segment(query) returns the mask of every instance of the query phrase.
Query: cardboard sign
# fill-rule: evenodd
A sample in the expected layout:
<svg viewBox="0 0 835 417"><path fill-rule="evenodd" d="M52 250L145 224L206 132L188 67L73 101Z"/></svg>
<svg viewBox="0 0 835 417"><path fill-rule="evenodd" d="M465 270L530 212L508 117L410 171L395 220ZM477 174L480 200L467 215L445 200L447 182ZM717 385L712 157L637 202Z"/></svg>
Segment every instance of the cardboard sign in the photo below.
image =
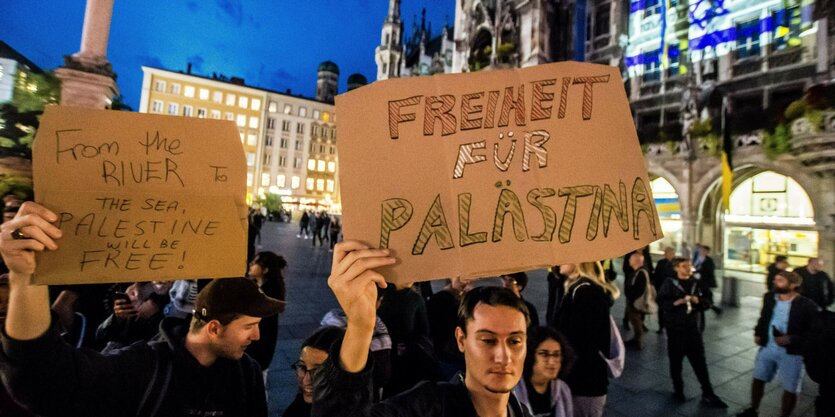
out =
<svg viewBox="0 0 835 417"><path fill-rule="evenodd" d="M243 276L246 263L247 208L245 204L246 163L237 128L233 122L69 107L48 107L43 117L33 147L33 172L35 200L60 216L57 225L63 232L58 251L38 254L35 281L40 284L122 282Z"/></svg>
<svg viewBox="0 0 835 417"><path fill-rule="evenodd" d="M356 239L375 247L390 248L399 263L379 271L391 282L418 281L447 277L476 278L567 263L599 260L619 256L663 237L622 80L616 68L594 64L558 63L524 69L386 80L336 97L340 136L339 160L345 239Z"/></svg>

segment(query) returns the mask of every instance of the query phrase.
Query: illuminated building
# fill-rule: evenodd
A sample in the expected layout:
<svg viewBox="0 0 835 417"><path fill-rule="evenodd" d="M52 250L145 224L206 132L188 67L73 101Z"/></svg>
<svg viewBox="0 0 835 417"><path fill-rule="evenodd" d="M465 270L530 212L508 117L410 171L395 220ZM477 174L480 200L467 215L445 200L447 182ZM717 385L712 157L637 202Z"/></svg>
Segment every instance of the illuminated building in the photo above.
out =
<svg viewBox="0 0 835 417"><path fill-rule="evenodd" d="M194 75L189 69L185 73L143 66L143 85L139 111L166 115L230 120L236 123L247 160L247 202L252 203L256 197L270 193L280 195L284 208L297 214L302 210L325 210L337 212L341 210L337 177L336 132L334 108L332 103L292 94L289 89L284 93L246 85L243 79L215 74L209 77ZM328 61L319 66L318 94L324 99L332 98L336 91L337 67Z"/></svg>

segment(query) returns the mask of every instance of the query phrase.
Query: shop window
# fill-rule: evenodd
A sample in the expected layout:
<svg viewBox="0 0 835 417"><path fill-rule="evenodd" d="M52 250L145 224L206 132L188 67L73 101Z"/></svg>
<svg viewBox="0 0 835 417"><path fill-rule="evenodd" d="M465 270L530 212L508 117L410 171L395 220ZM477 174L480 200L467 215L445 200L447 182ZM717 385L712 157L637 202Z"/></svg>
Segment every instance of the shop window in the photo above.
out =
<svg viewBox="0 0 835 417"><path fill-rule="evenodd" d="M743 59L751 57L755 57L760 55L760 31L761 31L759 19L753 19L748 21L737 23L736 28L736 53L737 59Z"/></svg>

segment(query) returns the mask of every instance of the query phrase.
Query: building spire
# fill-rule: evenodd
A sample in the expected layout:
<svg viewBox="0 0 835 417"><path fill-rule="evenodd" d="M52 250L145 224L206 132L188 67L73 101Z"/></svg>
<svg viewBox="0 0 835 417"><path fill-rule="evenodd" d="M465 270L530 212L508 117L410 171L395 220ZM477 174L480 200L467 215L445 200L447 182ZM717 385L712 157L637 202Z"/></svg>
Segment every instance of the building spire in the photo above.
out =
<svg viewBox="0 0 835 417"><path fill-rule="evenodd" d="M389 6L387 20L391 22L396 22L400 20L400 0L389 0Z"/></svg>

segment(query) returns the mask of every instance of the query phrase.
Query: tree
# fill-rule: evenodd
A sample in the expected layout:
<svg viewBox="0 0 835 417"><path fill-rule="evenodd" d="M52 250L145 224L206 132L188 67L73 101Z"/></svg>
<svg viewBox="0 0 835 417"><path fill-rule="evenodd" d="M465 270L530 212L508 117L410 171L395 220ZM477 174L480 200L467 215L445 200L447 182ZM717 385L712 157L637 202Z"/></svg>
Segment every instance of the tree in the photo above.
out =
<svg viewBox="0 0 835 417"><path fill-rule="evenodd" d="M41 74L19 69L16 75L12 101L0 107L0 156L13 156L31 159L31 146L37 129L39 125L39 117L43 112L46 105L56 104L60 103L60 80L50 72Z"/></svg>
<svg viewBox="0 0 835 417"><path fill-rule="evenodd" d="M260 204L265 207L266 207L269 213L277 213L282 211L282 205L281 196L277 194L271 193L267 193L264 197L260 197L256 199L256 203Z"/></svg>

